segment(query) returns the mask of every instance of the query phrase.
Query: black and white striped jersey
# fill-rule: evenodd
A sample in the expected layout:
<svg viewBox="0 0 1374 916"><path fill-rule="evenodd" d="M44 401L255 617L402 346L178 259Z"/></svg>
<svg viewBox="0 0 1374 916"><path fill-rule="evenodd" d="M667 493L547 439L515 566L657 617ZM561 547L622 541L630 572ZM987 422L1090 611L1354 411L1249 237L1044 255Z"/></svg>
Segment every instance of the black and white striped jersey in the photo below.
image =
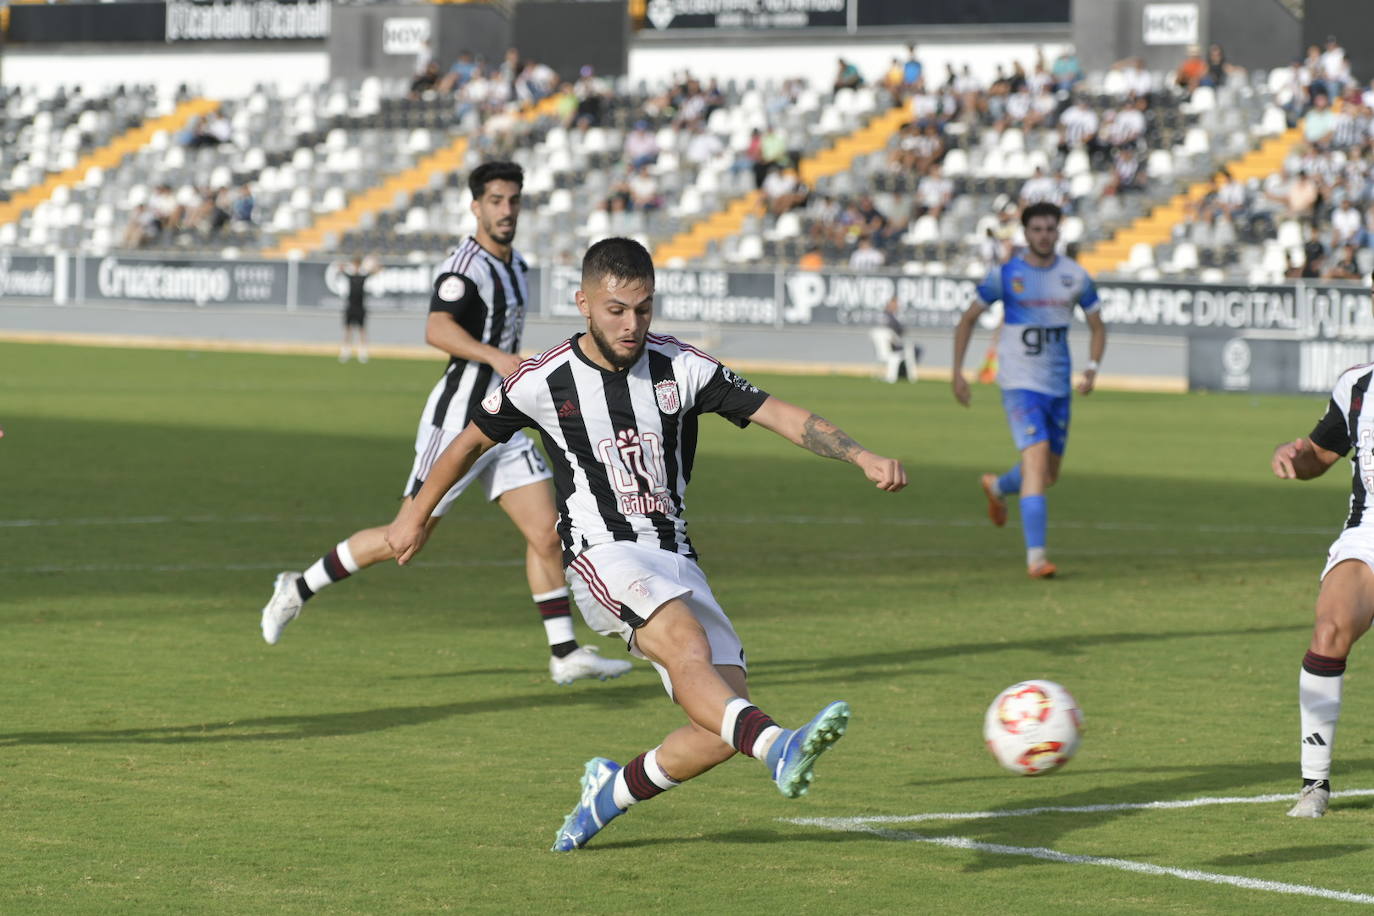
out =
<svg viewBox="0 0 1374 916"><path fill-rule="evenodd" d="M469 237L444 260L437 273L431 298L430 312L445 312L478 341L511 353L518 352L528 303L527 264L514 250L509 264L481 247L474 238ZM421 422L451 430L461 430L476 410L481 400L500 384L500 378L489 365L452 356L444 374L432 391L426 404Z"/></svg>
<svg viewBox="0 0 1374 916"><path fill-rule="evenodd" d="M1344 456L1354 447L1356 453L1352 457L1352 490L1349 514L1345 528L1361 527L1374 513L1369 513L1371 494L1374 490L1374 418L1366 407L1366 400L1374 373L1374 364L1364 364L1347 369L1338 379L1326 411L1309 437L1314 444Z"/></svg>
<svg viewBox="0 0 1374 916"><path fill-rule="evenodd" d="M473 423L492 440L505 441L522 427L538 428L553 469L565 565L591 546L617 541L633 541L690 557L697 556L686 534L684 493L691 476L701 413L718 413L742 428L769 396L703 352L672 337L649 334L641 357L627 370L615 372L601 368L582 353L579 334L522 365L474 411Z"/></svg>

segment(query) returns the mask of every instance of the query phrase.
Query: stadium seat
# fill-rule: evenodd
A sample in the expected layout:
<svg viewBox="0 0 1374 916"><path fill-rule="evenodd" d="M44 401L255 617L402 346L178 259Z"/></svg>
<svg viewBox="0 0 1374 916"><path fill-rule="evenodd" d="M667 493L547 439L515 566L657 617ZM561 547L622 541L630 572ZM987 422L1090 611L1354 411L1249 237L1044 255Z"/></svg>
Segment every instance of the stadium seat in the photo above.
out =
<svg viewBox="0 0 1374 916"><path fill-rule="evenodd" d="M870 335L878 361L884 372L884 382L893 383L898 381L903 367L905 367L908 382L916 383L918 374L916 352L916 342L911 339L904 339L888 327L875 327L870 330Z"/></svg>

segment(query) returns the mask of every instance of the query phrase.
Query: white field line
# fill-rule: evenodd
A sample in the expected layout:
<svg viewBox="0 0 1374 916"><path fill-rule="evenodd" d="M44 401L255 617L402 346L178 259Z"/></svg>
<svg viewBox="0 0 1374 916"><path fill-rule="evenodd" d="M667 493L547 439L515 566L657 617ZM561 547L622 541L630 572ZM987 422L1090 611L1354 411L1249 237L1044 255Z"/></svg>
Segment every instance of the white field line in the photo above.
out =
<svg viewBox="0 0 1374 916"><path fill-rule="evenodd" d="M1103 867L1147 875L1168 877L1266 892L1313 897L1353 903L1374 904L1374 895L1355 893L1319 887L1157 865L1118 858L1070 854L1043 847L1024 847L982 842L968 837L933 836L884 828L878 825L943 821L958 821L1030 816L1049 813L1096 813L1116 811L1183 809L1210 805L1291 802L1295 795L1291 793L1244 797L1207 797L1188 800L1079 806L1055 806L976 812L957 812L891 816L867 816L844 818L804 818L782 819L789 823L841 831L866 833L890 840L921 843L998 855L1019 856L1060 863ZM1333 797L1374 796L1374 790L1360 789L1333 793Z"/></svg>
<svg viewBox="0 0 1374 916"><path fill-rule="evenodd" d="M291 566L280 562L229 564L109 564L0 566L0 574L53 574L148 572L169 573L282 570ZM471 568L524 567L524 559L505 560L470 560L436 561L416 560L407 565L425 568Z"/></svg>
<svg viewBox="0 0 1374 916"><path fill-rule="evenodd" d="M0 519L0 528L18 528L179 524L264 524L338 521L351 524L357 523L357 519L316 516L236 515L228 516L208 514L185 516L164 515L27 519ZM825 516L782 515L778 516L711 516L711 524L758 525L825 525L871 527L879 526L896 527L978 528L988 526L986 519L876 518ZM1340 530L1335 527L1216 525L1184 525L1120 521L1069 521L1051 522L1051 528L1103 531L1160 532L1186 531L1211 534L1321 535L1334 537Z"/></svg>

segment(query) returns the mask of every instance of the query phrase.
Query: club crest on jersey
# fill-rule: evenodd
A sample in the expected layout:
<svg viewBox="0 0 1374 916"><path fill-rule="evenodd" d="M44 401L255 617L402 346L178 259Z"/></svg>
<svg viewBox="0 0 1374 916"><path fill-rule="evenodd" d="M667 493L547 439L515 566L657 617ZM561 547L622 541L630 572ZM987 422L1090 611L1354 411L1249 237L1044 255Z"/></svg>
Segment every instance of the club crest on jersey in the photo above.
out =
<svg viewBox="0 0 1374 916"><path fill-rule="evenodd" d="M449 275L439 285L436 292L439 299L446 302L456 302L464 296L466 284L462 277L455 275Z"/></svg>
<svg viewBox="0 0 1374 916"><path fill-rule="evenodd" d="M490 414L495 414L499 412L501 404L501 393L502 389L499 386L491 391L481 402L481 406Z"/></svg>
<svg viewBox="0 0 1374 916"><path fill-rule="evenodd" d="M1019 275L1013 275L1011 282L1012 290L1019 295L1025 293L1025 283L1023 278Z"/></svg>
<svg viewBox="0 0 1374 916"><path fill-rule="evenodd" d="M665 380L654 384L654 390L657 403L660 410L663 414L672 415L677 413L680 408L680 402L679 391L675 380Z"/></svg>

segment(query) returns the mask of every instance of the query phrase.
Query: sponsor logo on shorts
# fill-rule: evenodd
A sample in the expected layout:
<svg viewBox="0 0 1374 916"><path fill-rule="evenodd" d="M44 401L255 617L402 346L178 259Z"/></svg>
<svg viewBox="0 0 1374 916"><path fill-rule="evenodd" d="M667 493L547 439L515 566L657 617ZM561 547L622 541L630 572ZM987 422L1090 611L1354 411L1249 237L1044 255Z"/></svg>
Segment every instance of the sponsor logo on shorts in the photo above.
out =
<svg viewBox="0 0 1374 916"><path fill-rule="evenodd" d="M641 598L650 598L650 590L644 585L642 580L636 580L628 586L629 591Z"/></svg>
<svg viewBox="0 0 1374 916"><path fill-rule="evenodd" d="M495 414L499 412L501 405L501 387L496 387L482 400L481 405L488 413Z"/></svg>

